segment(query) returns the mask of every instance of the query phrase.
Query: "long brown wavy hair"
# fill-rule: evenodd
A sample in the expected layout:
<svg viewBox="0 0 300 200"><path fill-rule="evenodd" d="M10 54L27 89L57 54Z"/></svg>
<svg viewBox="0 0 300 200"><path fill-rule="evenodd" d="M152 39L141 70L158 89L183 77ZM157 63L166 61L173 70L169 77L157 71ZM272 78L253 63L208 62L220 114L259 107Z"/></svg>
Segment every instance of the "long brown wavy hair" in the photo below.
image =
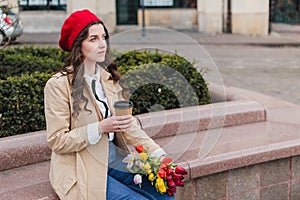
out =
<svg viewBox="0 0 300 200"><path fill-rule="evenodd" d="M73 106L73 110L72 117L76 120L81 110L80 104L84 102L84 110L91 112L92 111L87 109L88 99L83 95L84 85L84 74L83 59L81 51L81 47L82 43L88 36L88 31L91 26L97 24L102 24L106 35L105 37L107 45L107 48L105 58L103 62L97 64L104 68L111 74L114 81L118 81L121 77L120 73L117 70L117 65L113 61L111 57L111 50L110 46L109 35L107 29L102 21L93 22L86 27L81 32L77 37L73 43L71 53L69 57L66 61L65 66L60 72L68 76L69 84L70 82L72 90Z"/></svg>

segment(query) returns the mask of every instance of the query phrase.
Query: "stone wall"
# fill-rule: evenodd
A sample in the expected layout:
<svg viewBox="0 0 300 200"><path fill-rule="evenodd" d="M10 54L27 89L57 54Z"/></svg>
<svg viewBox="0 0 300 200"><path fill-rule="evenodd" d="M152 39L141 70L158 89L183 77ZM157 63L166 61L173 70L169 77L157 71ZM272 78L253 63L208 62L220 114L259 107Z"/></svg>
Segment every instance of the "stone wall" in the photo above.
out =
<svg viewBox="0 0 300 200"><path fill-rule="evenodd" d="M267 35L268 33L269 21L269 0L232 0L231 10L232 14L231 13L232 27L232 33L236 34L257 35Z"/></svg>
<svg viewBox="0 0 300 200"><path fill-rule="evenodd" d="M196 25L198 24L197 11L196 9L146 9L145 12L145 25L148 26L163 26L172 28L177 29L193 29L198 26ZM142 27L142 11L140 8L138 11L138 25Z"/></svg>
<svg viewBox="0 0 300 200"><path fill-rule="evenodd" d="M224 6L222 0L213 0L215 1L207 0L198 0L197 4L198 8L197 7L198 15L198 28L200 32L211 33L220 33L222 32L223 20L222 22L223 16Z"/></svg>
<svg viewBox="0 0 300 200"><path fill-rule="evenodd" d="M294 157L286 158L249 166L209 175L191 180L187 182L185 187L178 189L176 199L186 199L207 200L207 199L226 200L300 200L300 156L296 156Z"/></svg>

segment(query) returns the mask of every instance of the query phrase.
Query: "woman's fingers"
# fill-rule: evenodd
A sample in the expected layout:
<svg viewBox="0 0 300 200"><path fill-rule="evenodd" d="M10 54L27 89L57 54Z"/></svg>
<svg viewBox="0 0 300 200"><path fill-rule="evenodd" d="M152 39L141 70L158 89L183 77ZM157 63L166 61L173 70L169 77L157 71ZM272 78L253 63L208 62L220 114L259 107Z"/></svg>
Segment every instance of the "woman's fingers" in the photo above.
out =
<svg viewBox="0 0 300 200"><path fill-rule="evenodd" d="M124 115L122 116L113 116L112 118L118 121L122 121L134 118L131 116L133 115Z"/></svg>
<svg viewBox="0 0 300 200"><path fill-rule="evenodd" d="M115 116L113 120L114 120L113 122L114 126L113 126L115 130L113 131L118 132L120 132L128 130L131 126L133 121L133 117L129 115L127 116Z"/></svg>
<svg viewBox="0 0 300 200"><path fill-rule="evenodd" d="M119 120L115 120L113 121L113 125L119 125L119 126L127 124L131 124L133 120L133 118L128 118L130 119Z"/></svg>
<svg viewBox="0 0 300 200"><path fill-rule="evenodd" d="M130 115L127 115L123 116L115 116L105 119L100 122L99 123L99 130L100 130L104 132L124 132L128 130L131 126L133 121L133 117Z"/></svg>

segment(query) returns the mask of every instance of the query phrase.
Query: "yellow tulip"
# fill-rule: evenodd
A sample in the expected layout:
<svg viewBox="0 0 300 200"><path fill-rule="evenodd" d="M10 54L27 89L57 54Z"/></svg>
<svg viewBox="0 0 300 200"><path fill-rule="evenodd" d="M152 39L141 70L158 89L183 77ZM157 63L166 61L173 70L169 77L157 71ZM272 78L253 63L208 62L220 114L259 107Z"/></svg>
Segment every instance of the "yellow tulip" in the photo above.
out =
<svg viewBox="0 0 300 200"><path fill-rule="evenodd" d="M148 157L149 156L145 153L141 153L139 154L141 159L145 161Z"/></svg>
<svg viewBox="0 0 300 200"><path fill-rule="evenodd" d="M143 167L143 169L148 171L151 167L152 166L148 163L146 163Z"/></svg>
<svg viewBox="0 0 300 200"><path fill-rule="evenodd" d="M155 185L158 190L162 193L165 193L166 191L166 189L163 179L158 176L158 178L156 180L156 185Z"/></svg>
<svg viewBox="0 0 300 200"><path fill-rule="evenodd" d="M155 176L154 175L153 173L150 173L148 177L149 181L153 181Z"/></svg>

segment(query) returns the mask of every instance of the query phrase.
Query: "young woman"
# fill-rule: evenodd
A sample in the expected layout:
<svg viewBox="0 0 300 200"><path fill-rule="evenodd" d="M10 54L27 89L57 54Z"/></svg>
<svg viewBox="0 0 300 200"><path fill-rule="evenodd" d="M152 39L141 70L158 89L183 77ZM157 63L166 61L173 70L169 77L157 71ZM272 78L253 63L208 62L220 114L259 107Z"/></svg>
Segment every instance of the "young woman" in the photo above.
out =
<svg viewBox="0 0 300 200"><path fill-rule="evenodd" d="M97 200L112 199L136 199L140 200L147 199L175 199L165 194L159 194L149 181L144 180L141 190L133 181L133 175L124 171L125 165L122 161L122 149L128 154L127 142L134 146L143 145L155 156L161 157L165 154L164 150L149 137L138 125L131 115L121 116L114 116L114 110L113 105L115 101L123 99L121 86L117 82L121 77L116 67L109 59L110 48L108 31L101 20L89 10L80 10L72 13L65 21L62 27L59 41L59 45L64 51L71 52L70 58L62 70L49 79L45 87L45 112L47 127L47 142L52 151L50 171L50 181L54 190L61 200L68 199L72 200L79 199Z"/></svg>

